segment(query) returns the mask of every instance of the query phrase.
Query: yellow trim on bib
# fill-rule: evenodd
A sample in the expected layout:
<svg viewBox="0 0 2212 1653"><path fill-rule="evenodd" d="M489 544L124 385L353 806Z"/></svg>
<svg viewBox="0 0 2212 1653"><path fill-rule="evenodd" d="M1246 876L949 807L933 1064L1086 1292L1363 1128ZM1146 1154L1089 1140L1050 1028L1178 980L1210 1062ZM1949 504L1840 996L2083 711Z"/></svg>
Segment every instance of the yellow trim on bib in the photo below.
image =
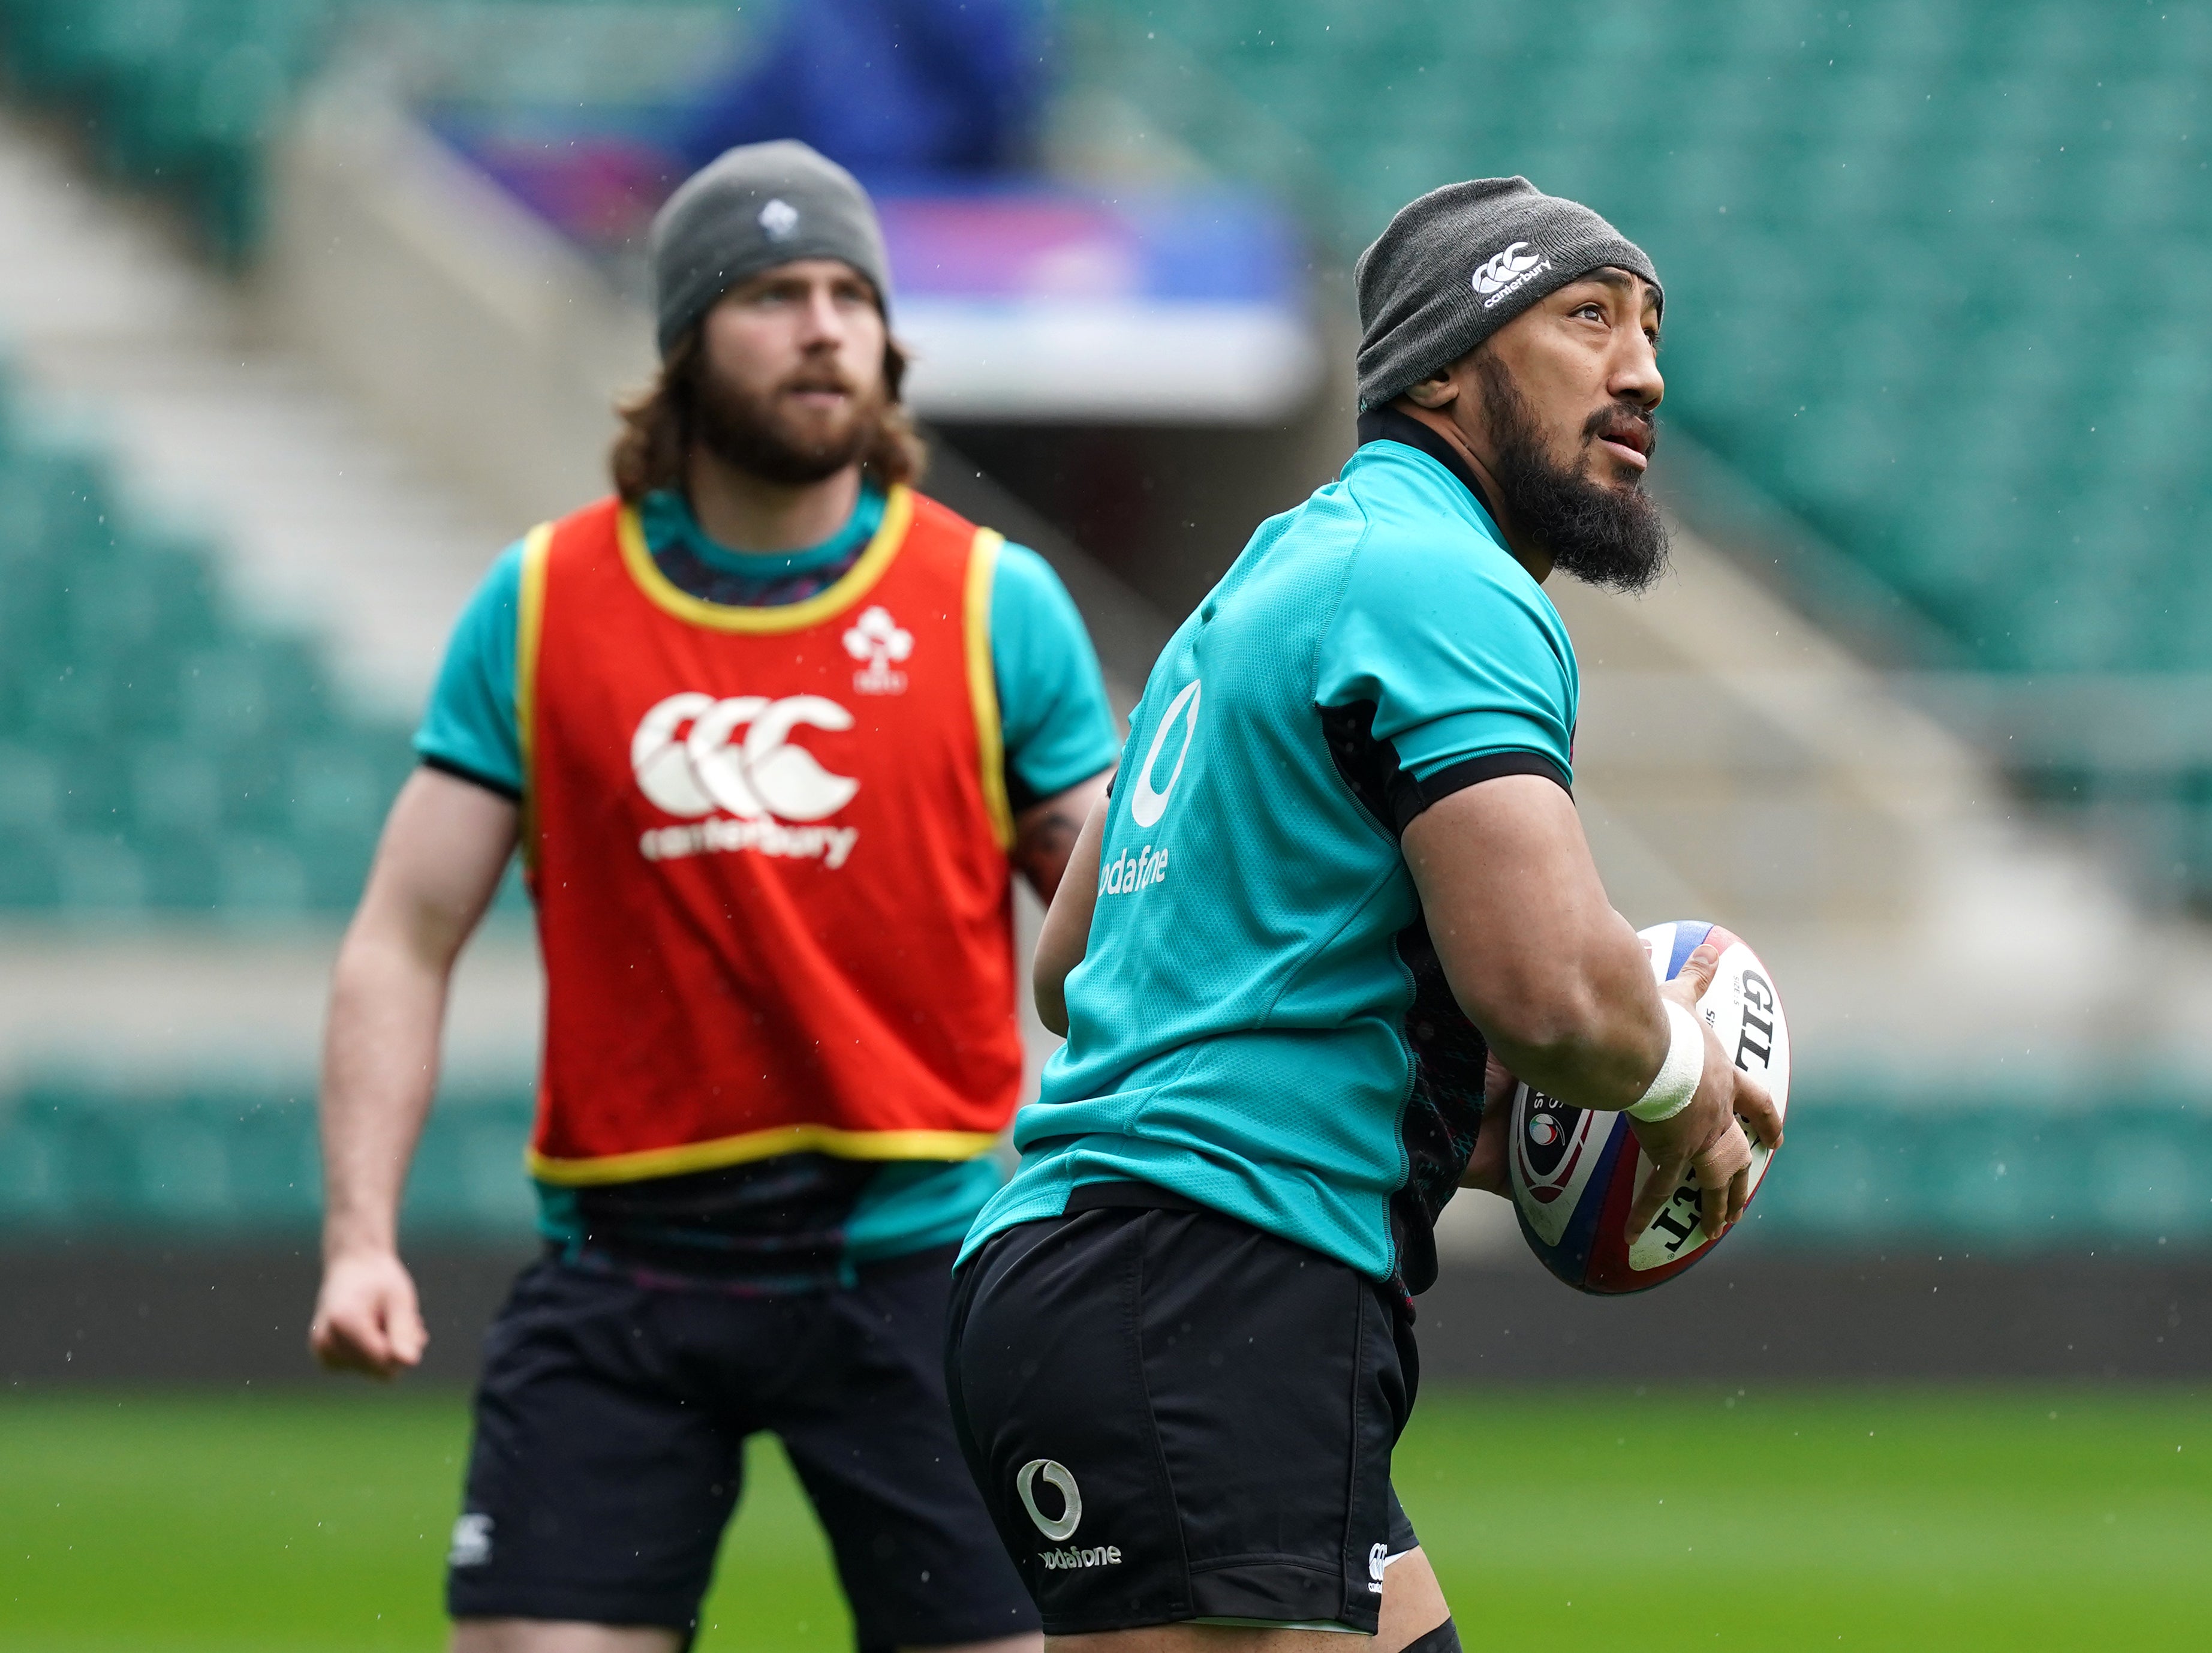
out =
<svg viewBox="0 0 2212 1653"><path fill-rule="evenodd" d="M842 576L813 597L787 605L750 607L710 602L684 591L665 576L653 558L635 510L625 504L620 509L616 528L624 566L644 595L659 607L683 620L714 630L754 634L776 634L801 630L827 619L860 599L884 573L902 544L914 513L911 490L897 484L887 494L882 522L867 546Z"/></svg>
<svg viewBox="0 0 2212 1653"><path fill-rule="evenodd" d="M526 866L535 865L535 743L536 685L542 632L548 558L555 526L549 522L534 528L526 539L522 554L518 602L515 693L516 728L522 775L521 816L519 830L520 852Z"/></svg>
<svg viewBox="0 0 2212 1653"><path fill-rule="evenodd" d="M982 796L995 840L1002 851L1011 851L1015 842L1015 827L1006 782L1003 736L992 645L990 614L994 573L1004 537L994 529L978 529L971 548L965 583L964 619L967 664L972 705L976 723Z"/></svg>
<svg viewBox="0 0 2212 1653"><path fill-rule="evenodd" d="M814 1151L844 1159L864 1161L969 1160L990 1150L998 1139L994 1133L920 1130L857 1131L802 1123L708 1141L583 1159L556 1159L531 1150L525 1156L529 1174L541 1181L570 1186L616 1184L722 1168L794 1152Z"/></svg>

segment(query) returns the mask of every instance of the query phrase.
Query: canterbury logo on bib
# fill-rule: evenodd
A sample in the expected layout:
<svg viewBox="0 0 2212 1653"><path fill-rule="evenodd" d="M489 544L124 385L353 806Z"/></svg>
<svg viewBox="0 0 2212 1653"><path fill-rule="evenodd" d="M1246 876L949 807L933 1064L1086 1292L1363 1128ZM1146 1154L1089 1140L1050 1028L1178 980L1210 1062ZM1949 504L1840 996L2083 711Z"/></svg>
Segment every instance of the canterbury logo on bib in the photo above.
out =
<svg viewBox="0 0 2212 1653"><path fill-rule="evenodd" d="M750 850L768 854L821 859L830 869L842 867L860 834L856 827L791 826L783 823L819 821L840 811L860 790L858 780L830 772L792 736L802 726L841 733L854 726L851 712L824 696L801 695L774 699L760 696L716 697L690 691L663 698L645 714L631 739L630 760L639 787L654 805L671 815L708 818L695 825L649 829L640 838L641 852L652 861L698 854Z"/></svg>

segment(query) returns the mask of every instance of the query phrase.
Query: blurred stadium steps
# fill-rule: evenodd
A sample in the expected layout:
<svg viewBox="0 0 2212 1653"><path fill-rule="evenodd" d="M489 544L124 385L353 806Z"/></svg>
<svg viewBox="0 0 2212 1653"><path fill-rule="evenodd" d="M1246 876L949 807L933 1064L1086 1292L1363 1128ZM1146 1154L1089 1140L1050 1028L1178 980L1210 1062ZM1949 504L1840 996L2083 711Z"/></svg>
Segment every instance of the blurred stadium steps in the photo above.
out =
<svg viewBox="0 0 2212 1653"><path fill-rule="evenodd" d="M501 539L500 532L430 486L301 359L270 340L252 296L205 275L137 210L86 187L47 144L17 124L0 125L0 212L11 229L11 254L0 267L0 320L11 356L40 399L40 418L79 429L107 455L125 497L143 517L195 525L222 548L227 583L254 616L314 637L334 666L343 693L388 718L411 719L437 664L446 627Z"/></svg>
<svg viewBox="0 0 2212 1653"><path fill-rule="evenodd" d="M205 275L139 208L87 186L43 137L0 119L0 219L10 230L0 279L0 556L4 560L0 721L0 1084L15 1092L44 1079L114 1103L173 1086L270 1074L297 1088L313 1074L329 954L356 899L390 795L412 763L406 739L453 613L501 540L420 481L301 362L257 337L250 300ZM536 1021L537 972L526 942L506 927L466 967L455 1027L458 1069L526 1073Z"/></svg>

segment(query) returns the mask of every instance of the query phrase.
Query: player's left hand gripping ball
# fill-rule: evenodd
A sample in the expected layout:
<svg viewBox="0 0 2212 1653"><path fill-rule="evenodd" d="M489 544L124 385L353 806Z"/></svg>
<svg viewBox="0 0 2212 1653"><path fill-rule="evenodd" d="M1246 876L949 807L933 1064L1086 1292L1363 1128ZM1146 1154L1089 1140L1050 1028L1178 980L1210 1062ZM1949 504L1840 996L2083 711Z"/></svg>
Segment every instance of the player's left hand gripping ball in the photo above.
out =
<svg viewBox="0 0 2212 1653"><path fill-rule="evenodd" d="M1622 1235L1631 1205L1649 1167L1626 1114L1568 1107L1522 1083L1515 1089L1507 1150L1511 1192L1523 1237L1548 1269L1568 1284L1593 1294L1618 1295L1646 1290L1682 1273L1717 1244L1700 1226L1699 1189L1694 1174L1686 1172L1653 1223L1632 1243ZM1672 980L1699 945L1710 940L1723 950L1713 980L1696 1008L1737 1067L1766 1084L1778 1114L1786 1114L1790 1059L1787 1023L1771 974L1747 944L1723 928L1700 921L1675 921L1640 931L1656 979ZM1754 1197L1771 1161L1773 1152L1749 1131L1749 1188Z"/></svg>

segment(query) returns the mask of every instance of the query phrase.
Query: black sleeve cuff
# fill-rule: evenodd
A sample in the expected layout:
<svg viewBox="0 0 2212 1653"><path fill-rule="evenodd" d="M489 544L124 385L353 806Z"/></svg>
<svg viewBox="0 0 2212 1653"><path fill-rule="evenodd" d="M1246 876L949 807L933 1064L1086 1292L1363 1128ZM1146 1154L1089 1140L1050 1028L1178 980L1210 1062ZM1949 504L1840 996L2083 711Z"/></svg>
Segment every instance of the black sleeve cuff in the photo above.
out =
<svg viewBox="0 0 2212 1653"><path fill-rule="evenodd" d="M520 790L503 781L493 778L443 757L433 754L422 754L420 759L421 766L482 788L511 802L520 803L521 797Z"/></svg>
<svg viewBox="0 0 2212 1653"><path fill-rule="evenodd" d="M1401 770L1391 789L1391 803L1397 829L1401 835L1419 814L1450 795L1466 788L1507 775L1528 774L1546 778L1572 795L1571 784L1566 774L1551 757L1532 750L1511 750L1486 754L1450 766L1422 780Z"/></svg>

